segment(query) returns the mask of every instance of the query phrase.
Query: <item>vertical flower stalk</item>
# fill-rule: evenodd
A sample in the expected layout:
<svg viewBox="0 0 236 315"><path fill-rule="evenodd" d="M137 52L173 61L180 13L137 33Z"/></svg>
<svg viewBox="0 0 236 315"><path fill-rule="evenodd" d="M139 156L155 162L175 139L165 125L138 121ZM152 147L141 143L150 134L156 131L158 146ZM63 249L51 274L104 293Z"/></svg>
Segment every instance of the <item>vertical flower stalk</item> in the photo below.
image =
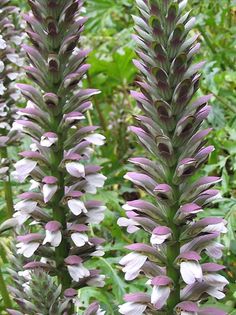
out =
<svg viewBox="0 0 236 315"><path fill-rule="evenodd" d="M128 218L119 218L119 225L127 227L129 233L136 233L141 229L146 230L150 244L138 243L127 246L131 252L120 260L126 280L133 280L141 273L147 277L148 292L144 292L128 294L125 298L126 303L120 306L120 314L183 314L187 315L204 314L225 314L222 310L200 307L199 302L209 296L219 299L224 297L223 290L228 281L218 273L225 267L209 262L207 258L219 259L222 255L222 245L217 242L218 235L226 232L226 222L219 218L210 218L198 219L197 214L203 212L205 206L220 195L217 190L211 188L221 180L217 177L206 177L196 180L196 175L214 148L207 145L206 138L211 129L202 129L202 124L210 112L208 104L211 95L193 99L198 89L200 77L199 71L204 63L193 64L193 58L201 46L197 42L197 36L190 37L189 33L194 25L195 19L191 17L189 12L183 13L188 1L160 0L136 0L140 15L134 17L136 33L134 39L137 44L137 54L140 60L134 60L135 65L141 73L143 79L137 82L141 92L131 92L143 114L135 116L137 125L130 128L146 151L145 157L132 158L131 162L137 167L138 172L128 172L125 177L149 195L148 200L136 200L128 202L124 207Z"/></svg>
<svg viewBox="0 0 236 315"><path fill-rule="evenodd" d="M84 63L89 52L88 50L82 50L77 47L86 19L79 14L84 2L80 0L61 1L57 0L28 0L32 12L24 16L28 26L27 31L33 46L23 46L31 64L25 68L28 77L37 85L19 84L19 88L28 101L26 109L19 109L22 118L15 122L14 128L21 130L32 139L31 150L20 153L22 159L16 163L14 175L21 183L30 178L31 186L28 191L19 196L20 201L15 205L15 216L20 226L26 222L30 224L31 229L28 234L18 236L17 253L27 258L25 269L30 270L39 268L44 269L52 276L56 276L60 286L62 294L77 294L76 290L85 286L100 286L104 285L103 276L96 270L90 270L85 264L91 257L104 255L101 246L103 240L95 237L89 237L89 224L98 224L103 218L104 207L99 201L91 200L89 196L96 193L98 188L103 186L106 177L100 173L100 167L90 163L90 158L93 151L93 146L104 144L104 137L96 133L97 126L87 126L83 123L87 111L93 107L89 97L100 92L96 90L82 88L81 81L90 65ZM74 304L70 303L67 315L74 313Z"/></svg>
<svg viewBox="0 0 236 315"><path fill-rule="evenodd" d="M16 113L16 108L15 103L18 99L20 95L16 92L15 85L15 81L18 76L18 70L17 65L22 64L22 58L19 57L17 47L21 42L21 37L13 22L14 18L18 11L15 7L10 5L10 1L6 0L7 1L1 1L0 8L0 151L1 155L0 172L0 179L4 181L3 185L4 189L7 212L7 216L10 218L14 211L13 206L12 189L11 184L10 173L11 161L8 156L8 147L18 144L19 138L19 133L11 129Z"/></svg>

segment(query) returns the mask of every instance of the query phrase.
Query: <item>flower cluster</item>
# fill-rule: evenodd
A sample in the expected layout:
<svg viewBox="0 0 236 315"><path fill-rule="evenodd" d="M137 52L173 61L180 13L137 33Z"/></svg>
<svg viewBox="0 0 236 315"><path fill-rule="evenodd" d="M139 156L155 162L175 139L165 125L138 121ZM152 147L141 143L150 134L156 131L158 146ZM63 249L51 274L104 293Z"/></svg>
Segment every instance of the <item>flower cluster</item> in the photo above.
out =
<svg viewBox="0 0 236 315"><path fill-rule="evenodd" d="M131 281L143 273L147 278L148 293L133 293L125 296L125 304L120 306L120 314L157 314L175 314L196 315L225 314L224 311L200 306L199 302L209 296L219 299L224 297L223 289L229 281L219 273L224 267L215 263L208 262L208 258L219 259L222 255L222 246L217 240L220 234L226 232L226 223L224 219L214 218L198 219L198 214L204 212L204 207L219 196L218 191L211 188L221 180L216 177L204 177L196 180L196 174L207 160L210 153L215 149L211 146L207 146L206 137L211 129L202 129L202 124L210 112L208 102L211 96L209 95L193 99L198 89L200 77L199 71L205 63L193 64L193 58L200 48L196 35L188 36L195 23L189 12L183 13L188 1L160 0L135 0L141 16L134 16L136 33L133 37L137 44L137 54L140 59L133 61L144 79L137 82L141 92L131 92L143 114L136 116L137 125L130 128L148 153L145 157L132 158L131 162L137 167L138 172L128 172L125 177L149 195L149 200L136 200L128 202L124 207L127 218L119 218L118 225L127 227L128 233L134 233L141 229L145 230L149 236L150 244L138 243L127 246L132 252L122 258L120 262L125 273L125 279Z"/></svg>
<svg viewBox="0 0 236 315"><path fill-rule="evenodd" d="M17 17L18 9L15 7L10 5L10 1L5 0L0 2L0 155L0 180L4 181L3 186L5 197L7 213L7 217L10 218L13 213L13 206L11 184L10 173L12 164L12 160L8 155L8 150L9 146L18 145L20 138L20 133L17 131L12 129L12 125L15 118L17 110L15 104L15 102L19 100L20 92L15 89L15 81L19 76L19 66L23 65L23 59L20 55L19 45L22 41L22 37L20 33L20 28Z"/></svg>
<svg viewBox="0 0 236 315"><path fill-rule="evenodd" d="M4 1L1 1L0 8L0 148L4 148L15 143L18 139L19 134L15 131L11 130L17 109L14 103L19 100L20 94L15 87L15 81L19 76L18 67L23 65L23 58L20 57L18 51L18 46L21 44L22 38L15 26L13 22L15 16L18 12L17 8L10 5L8 0ZM5 173L2 168L0 176Z"/></svg>
<svg viewBox="0 0 236 315"><path fill-rule="evenodd" d="M22 84L18 85L22 93L28 101L25 109L19 109L21 118L14 123L14 129L21 131L32 139L30 150L19 153L22 158L15 166L14 176L21 183L27 179L31 184L29 190L19 196L19 202L15 204L15 212L14 216L20 226L27 222L30 229L29 233L17 236L17 253L23 255L26 259L25 270L43 269L52 276L56 276L64 294L74 298L77 294L77 289L86 286L95 286L99 287L104 285L104 276L100 275L99 271L89 269L85 264L91 257L103 255L102 247L103 239L89 236L89 224L99 224L103 218L105 208L100 201L91 200L89 196L96 193L98 188L102 187L106 178L100 172L100 167L89 162L94 147L104 144L104 137L96 132L97 126L86 126L83 122L86 118L86 112L93 107L89 97L100 92L93 89L82 89L81 80L85 75L90 65L84 63L89 51L79 49L77 45L86 19L79 14L83 5L83 0L34 0L29 2L32 12L24 16L32 46L22 45L31 64L25 68L28 77L34 82L34 85ZM86 314L98 314L93 311L96 307L99 315L99 308L97 304ZM73 314L73 304L72 302L67 314Z"/></svg>

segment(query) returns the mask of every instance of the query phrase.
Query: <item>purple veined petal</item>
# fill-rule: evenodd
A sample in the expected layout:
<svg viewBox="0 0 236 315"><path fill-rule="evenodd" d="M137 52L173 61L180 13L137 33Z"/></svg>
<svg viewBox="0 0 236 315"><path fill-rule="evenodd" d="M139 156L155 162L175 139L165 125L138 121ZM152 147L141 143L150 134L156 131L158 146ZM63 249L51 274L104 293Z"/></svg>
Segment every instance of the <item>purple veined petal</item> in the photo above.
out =
<svg viewBox="0 0 236 315"><path fill-rule="evenodd" d="M134 279L138 276L140 272L142 267L146 261L147 260L147 256L142 255L138 253L129 253L120 260L120 264L125 267L122 269L125 274L125 279L129 281Z"/></svg>
<svg viewBox="0 0 236 315"><path fill-rule="evenodd" d="M151 217L156 218L156 216L161 218L165 218L163 212L154 205L151 203L147 201L139 199L139 200L128 201L123 207L124 210L128 211L132 210L136 210L142 214L146 214Z"/></svg>
<svg viewBox="0 0 236 315"><path fill-rule="evenodd" d="M154 189L154 191L156 195L161 201L165 201L172 200L173 198L173 192L172 187L168 186L170 185L164 184L158 184Z"/></svg>
<svg viewBox="0 0 236 315"><path fill-rule="evenodd" d="M158 276L156 277L151 280L151 284L154 286L169 286L174 282L171 280L172 279L166 276Z"/></svg>
<svg viewBox="0 0 236 315"><path fill-rule="evenodd" d="M27 159L34 160L32 159L38 160L45 161L45 159L39 152L31 151L24 151L18 154L20 155L20 156Z"/></svg>
<svg viewBox="0 0 236 315"><path fill-rule="evenodd" d="M86 118L84 117L86 116L82 115L82 113L75 111L64 115L64 119L67 124L71 124L77 121L81 121L82 120Z"/></svg>
<svg viewBox="0 0 236 315"><path fill-rule="evenodd" d="M175 307L176 314L185 315L197 315L199 310L198 305L196 303L189 301L184 301L180 303Z"/></svg>
<svg viewBox="0 0 236 315"><path fill-rule="evenodd" d="M210 257L218 259L221 258L222 254L222 249L225 247L214 240L219 237L219 233L212 233L210 234L204 235L196 237L191 241L187 243L181 247L181 253L183 253L187 251L195 251L199 253L200 253L204 250L206 250L206 252Z"/></svg>
<svg viewBox="0 0 236 315"><path fill-rule="evenodd" d="M99 309L99 304L96 302L95 302L89 306L85 312L84 315L97 315L97 313Z"/></svg>
<svg viewBox="0 0 236 315"><path fill-rule="evenodd" d="M78 291L72 288L69 288L64 291L64 296L67 298L73 298L77 296L78 295Z"/></svg>
<svg viewBox="0 0 236 315"><path fill-rule="evenodd" d="M227 312L224 311L216 308L208 307L203 307L198 310L198 315L227 315Z"/></svg>
<svg viewBox="0 0 236 315"><path fill-rule="evenodd" d="M149 191L153 192L155 187L157 186L157 183L150 177L144 174L133 172L128 172L124 177L124 178L129 180L133 182L135 184L142 187L143 188L148 191Z"/></svg>
<svg viewBox="0 0 236 315"><path fill-rule="evenodd" d="M222 270L225 269L225 266L214 263L205 263L201 265L202 267L203 272L217 272Z"/></svg>
<svg viewBox="0 0 236 315"><path fill-rule="evenodd" d="M182 198L186 198L188 196L194 196L194 197L203 192L211 188L216 184L222 181L221 180L219 177L212 176L208 176L200 179L194 183L186 190L182 196Z"/></svg>
<svg viewBox="0 0 236 315"><path fill-rule="evenodd" d="M167 240L171 238L172 232L170 228L163 226L159 226L152 231L152 235L150 240L152 245L160 245L164 243Z"/></svg>
<svg viewBox="0 0 236 315"><path fill-rule="evenodd" d="M40 262L38 261L33 261L35 262L30 262L26 264L23 266L24 270L29 270L42 269L48 271L50 271L52 268L49 264Z"/></svg>
<svg viewBox="0 0 236 315"><path fill-rule="evenodd" d="M147 277L150 278L155 278L156 276L165 275L166 272L165 267L159 267L155 262L147 261L143 264L142 270Z"/></svg>
<svg viewBox="0 0 236 315"><path fill-rule="evenodd" d="M200 212L203 212L203 209L198 205L194 203L188 203L190 204L185 204L181 206L179 210L177 212L175 218L176 220L181 221L193 218Z"/></svg>
<svg viewBox="0 0 236 315"><path fill-rule="evenodd" d="M176 173L177 177L189 176L194 172L196 164L196 160L192 158L186 158L182 160L178 163L178 165L176 169Z"/></svg>
<svg viewBox="0 0 236 315"><path fill-rule="evenodd" d="M19 161L15 164L15 169L14 176L22 183L30 174L35 168L37 165L37 161L24 158L25 159L23 159Z"/></svg>
<svg viewBox="0 0 236 315"><path fill-rule="evenodd" d="M87 232L89 231L89 227L87 225L81 224L69 224L68 227L68 231L77 232Z"/></svg>
<svg viewBox="0 0 236 315"><path fill-rule="evenodd" d="M133 221L137 223L135 224L138 226L144 227L142 228L144 229L150 233L151 233L156 226L156 222L149 218L148 217L140 216L135 212L133 211L127 211L126 213L128 218L132 220L131 223L130 221L131 225L133 225Z"/></svg>
<svg viewBox="0 0 236 315"><path fill-rule="evenodd" d="M210 189L203 192L196 197L197 198L193 200L194 202L200 205L205 205L211 202L222 198L220 192L218 190L212 189Z"/></svg>
<svg viewBox="0 0 236 315"><path fill-rule="evenodd" d="M148 151L155 155L155 156L159 154L157 148L156 149L156 144L152 136L146 132L141 128L136 127L132 126L128 128L130 129L129 130L135 134L138 138L141 143L146 147Z"/></svg>
<svg viewBox="0 0 236 315"><path fill-rule="evenodd" d="M127 302L134 302L149 303L150 301L150 296L148 294L140 292L135 293L125 294L124 299Z"/></svg>
<svg viewBox="0 0 236 315"><path fill-rule="evenodd" d="M206 105L210 100L213 96L212 94L208 94L210 95L206 95L199 98L191 104L191 107L196 108L201 107L205 104Z"/></svg>
<svg viewBox="0 0 236 315"><path fill-rule="evenodd" d="M61 230L62 226L60 222L56 221L52 221L48 222L45 226L45 230L47 230L51 232L59 232L57 231Z"/></svg>
<svg viewBox="0 0 236 315"><path fill-rule="evenodd" d="M58 136L54 133L52 132L48 132L44 134L43 134L41 138L40 145L44 147L48 147L48 148L55 144L58 140Z"/></svg>
<svg viewBox="0 0 236 315"><path fill-rule="evenodd" d="M195 282L194 284L188 285L181 290L181 300L189 300L198 302L200 299L202 295L203 297L206 291L209 287L210 286L203 282Z"/></svg>
<svg viewBox="0 0 236 315"><path fill-rule="evenodd" d="M21 242L22 243L27 244L31 242L41 242L42 238L43 240L43 235L38 233L29 233L29 234L17 236L17 241Z"/></svg>
<svg viewBox="0 0 236 315"><path fill-rule="evenodd" d="M120 314L129 315L140 315L144 314L146 309L148 305L151 301L150 296L144 293L132 293L130 294L126 294L124 297L125 303L119 306L119 310Z"/></svg>
<svg viewBox="0 0 236 315"><path fill-rule="evenodd" d="M126 246L126 248L132 251L138 252L148 256L148 255L153 256L160 261L165 261L165 253L157 251L156 249L151 246L147 245L143 243L136 243Z"/></svg>
<svg viewBox="0 0 236 315"><path fill-rule="evenodd" d="M214 146L209 146L204 148L203 148L200 150L198 152L194 157L198 162L198 166L201 162L202 164L215 149Z"/></svg>
<svg viewBox="0 0 236 315"><path fill-rule="evenodd" d="M42 195L39 193L30 192L27 192L23 193L19 195L18 196L19 199L24 200L30 200L39 201L43 201Z"/></svg>
<svg viewBox="0 0 236 315"><path fill-rule="evenodd" d="M42 181L45 185L46 184L52 185L57 183L58 181L56 177L52 176L47 176L43 178Z"/></svg>
<svg viewBox="0 0 236 315"><path fill-rule="evenodd" d="M193 235L201 233L227 233L226 223L228 223L226 221L220 218L212 217L208 218L205 218L198 221L189 227L185 232L186 234Z"/></svg>
<svg viewBox="0 0 236 315"><path fill-rule="evenodd" d="M64 260L67 265L78 265L83 262L83 259L81 257L74 255L70 255L72 256L69 256Z"/></svg>

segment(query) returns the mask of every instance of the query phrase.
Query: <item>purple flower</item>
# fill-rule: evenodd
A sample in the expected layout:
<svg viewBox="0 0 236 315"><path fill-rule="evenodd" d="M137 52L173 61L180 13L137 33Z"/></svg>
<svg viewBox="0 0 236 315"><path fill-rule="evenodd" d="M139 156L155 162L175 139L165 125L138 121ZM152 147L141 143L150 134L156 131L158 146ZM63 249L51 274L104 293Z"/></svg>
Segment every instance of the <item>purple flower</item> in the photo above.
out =
<svg viewBox="0 0 236 315"><path fill-rule="evenodd" d="M124 300L127 302L119 307L119 310L120 314L128 315L135 314L140 315L144 314L146 309L147 309L147 305L150 301L150 297L146 294L142 293L135 293L131 294L127 294L124 298Z"/></svg>
<svg viewBox="0 0 236 315"><path fill-rule="evenodd" d="M142 114L135 115L136 125L129 127L145 150L144 157L133 158L129 160L138 170L129 172L124 177L148 195L148 201L142 200L129 201L123 207L126 213L126 218L118 218L118 224L127 228L127 232L137 234L144 230L151 244L137 243L127 246L131 252L119 261L125 273L125 279L130 281L139 277L148 278L147 285L151 287L148 292L152 292L150 300L142 301L133 297L120 307L120 314L155 314L159 312L165 314L197 315L206 312L207 308L199 308L198 303L203 298L210 296L221 298L227 281L216 268L204 264L208 258L219 259L222 255L223 246L216 239L227 230L225 220L218 218L210 218L198 219L199 213L203 213L205 206L220 196L219 192L212 188L222 180L214 175L195 179L200 169L214 150L213 146L206 145L206 137L212 129L202 129L204 121L212 110L209 105L210 95L199 97L195 96L199 86L200 71L206 62L193 63L194 57L200 47L196 36L191 37L191 31L196 20L188 13L184 13L188 1L155 1L135 0L140 16L134 16L136 34L133 38L137 45L138 60L133 61L141 76L137 82L140 92L131 92Z"/></svg>
<svg viewBox="0 0 236 315"><path fill-rule="evenodd" d="M86 112L92 108L90 97L100 92L93 89L83 89L82 80L90 66L84 63L90 51L79 48L79 41L86 19L81 16L83 1L79 0L72 0L68 2L58 1L28 1L33 12L23 16L27 23L27 33L31 41L31 46L23 45L29 64L26 68L26 73L33 84L17 84L22 94L28 100L26 108L19 110L20 118L14 122L14 130L20 130L31 138L32 142L29 150L21 153L22 159L16 163L14 175L19 181L31 183L30 191L21 195L20 200L15 206L15 217L20 226L27 221L30 226L34 225L34 229L40 237L31 239L19 236L18 251L30 260L26 262L47 262L48 268L53 271L49 277L58 277L56 282L62 289L57 298L62 300L66 297L66 306L62 313L74 314L74 306L76 299L72 293L75 289L90 285L103 286L104 282L103 276L87 267L89 258L103 256L102 240L95 237L91 238L89 224L98 224L103 220L105 208L100 201L93 200L90 194L96 194L97 190L103 187L106 177L101 174L101 167L91 164L90 160L96 146L104 145L105 138L97 132L98 126L86 126ZM103 314L99 307L95 310L86 314ZM11 61L16 57L10 56Z"/></svg>

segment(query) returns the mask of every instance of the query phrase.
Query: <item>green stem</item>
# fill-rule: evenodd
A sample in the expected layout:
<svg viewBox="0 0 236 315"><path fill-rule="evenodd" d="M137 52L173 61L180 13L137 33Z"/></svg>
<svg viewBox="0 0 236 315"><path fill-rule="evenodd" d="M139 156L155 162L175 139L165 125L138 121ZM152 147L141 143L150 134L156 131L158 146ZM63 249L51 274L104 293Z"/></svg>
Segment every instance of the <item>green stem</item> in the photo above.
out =
<svg viewBox="0 0 236 315"><path fill-rule="evenodd" d="M11 300L9 295L8 292L5 282L1 269L0 267L0 292L4 302L5 308L11 308L12 306Z"/></svg>
<svg viewBox="0 0 236 315"><path fill-rule="evenodd" d="M6 204L7 210L7 217L10 218L11 218L14 212L13 199L12 186L10 177L10 173L8 170L7 174L7 178L4 182L3 184L5 197ZM2 159L8 159L8 155L7 148L6 149L5 147L1 149L1 155Z"/></svg>
<svg viewBox="0 0 236 315"><path fill-rule="evenodd" d="M63 148L61 147L59 151L53 154L52 163L53 176L55 176L58 180L58 184L59 188L56 194L53 199L52 207L53 211L53 219L61 223L64 231L67 227L67 222L66 213L65 209L60 205L62 199L64 195L64 173L59 171L60 167L60 164L63 159ZM64 259L68 256L69 252L69 245L65 237L63 237L62 241L55 251L56 257L56 262L57 268L60 272L58 274L58 279L62 286L63 290L70 287L71 283L71 279L69 274L67 270L63 270L64 268ZM58 136L58 143L61 143L63 146L64 137L59 135Z"/></svg>
<svg viewBox="0 0 236 315"><path fill-rule="evenodd" d="M216 55L217 51L214 46L211 42L210 38L209 37L202 26L200 25L198 25L198 28L205 41L212 52L214 55L215 53Z"/></svg>
<svg viewBox="0 0 236 315"><path fill-rule="evenodd" d="M168 311L167 315L173 315L173 310L180 301L180 271L178 267L175 263L176 259L180 254L180 247L181 247L179 239L180 235L180 227L174 223L174 218L176 213L179 208L179 187L173 184L173 176L169 183L172 187L175 194L176 202L173 206L170 207L168 215L168 220L169 224L168 224L172 231L172 241L168 244L167 249L167 275L173 280L174 288L171 292L170 296L167 303Z"/></svg>

